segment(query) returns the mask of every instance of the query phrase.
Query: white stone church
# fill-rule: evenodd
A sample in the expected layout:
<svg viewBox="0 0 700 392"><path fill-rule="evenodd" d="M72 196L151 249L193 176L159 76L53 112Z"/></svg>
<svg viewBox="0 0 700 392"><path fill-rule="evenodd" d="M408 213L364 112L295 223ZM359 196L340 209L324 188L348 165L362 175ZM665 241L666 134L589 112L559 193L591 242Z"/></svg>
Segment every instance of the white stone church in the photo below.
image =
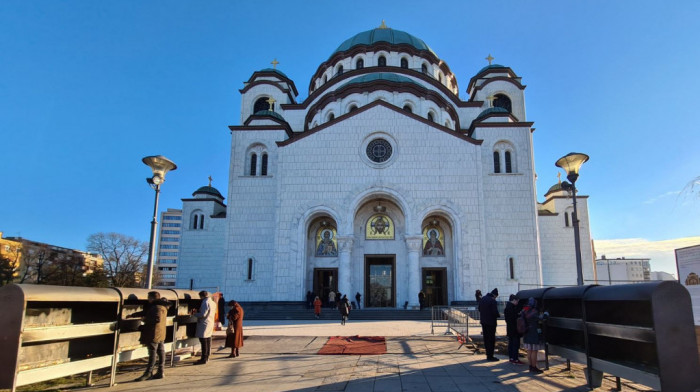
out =
<svg viewBox="0 0 700 392"><path fill-rule="evenodd" d="M325 298L331 288L353 299L359 291L364 307L415 307L421 290L431 306L474 299L474 291L498 288L502 296L539 285L576 285L572 205L570 196L557 183L547 192L544 203L537 202L533 144L533 123L526 117L523 80L509 67L490 63L476 72L466 85L467 99L460 99L457 76L419 37L383 26L357 34L343 42L318 68L309 82L308 97L299 102L296 84L276 67L255 71L243 86L240 125L230 126L232 136L227 201L211 184L194 191L193 198L183 199L183 223L176 287L224 291L225 297L245 301L303 301L308 290ZM586 196L578 196L584 279L595 279Z"/></svg>

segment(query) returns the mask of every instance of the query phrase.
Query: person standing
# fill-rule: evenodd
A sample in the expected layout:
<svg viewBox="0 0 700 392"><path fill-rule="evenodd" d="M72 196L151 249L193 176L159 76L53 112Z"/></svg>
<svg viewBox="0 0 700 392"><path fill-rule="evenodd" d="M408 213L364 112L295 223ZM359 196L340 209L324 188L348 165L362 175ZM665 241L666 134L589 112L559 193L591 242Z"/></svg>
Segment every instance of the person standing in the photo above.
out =
<svg viewBox="0 0 700 392"><path fill-rule="evenodd" d="M496 287L492 292L483 297L479 303L480 320L484 342L487 360L490 361L498 361L499 359L494 356L495 344L495 337L497 325L497 319L501 317L497 307L496 299L498 296L498 290Z"/></svg>
<svg viewBox="0 0 700 392"><path fill-rule="evenodd" d="M360 293L358 291L355 296L357 307L358 310L361 309L361 297L362 297Z"/></svg>
<svg viewBox="0 0 700 392"><path fill-rule="evenodd" d="M312 292L311 291L307 291L306 298L306 307L307 309L311 309L313 306L314 296Z"/></svg>
<svg viewBox="0 0 700 392"><path fill-rule="evenodd" d="M329 293L328 298L328 302L329 306L331 309L335 309L335 306L336 294L332 289Z"/></svg>
<svg viewBox="0 0 700 392"><path fill-rule="evenodd" d="M543 373L543 371L537 367L537 362L538 352L544 348L544 342L541 325L541 321L545 319L548 315L546 311L542 316L537 308L537 302L534 297L529 297L527 305L523 308L522 315L526 323L526 331L523 338L524 346L528 353L529 371L538 374Z"/></svg>
<svg viewBox="0 0 700 392"><path fill-rule="evenodd" d="M196 336L199 338L201 346L201 359L196 364L200 365L208 362L211 351L211 345L216 313L216 305L207 291L200 291L199 296L202 301L199 309L192 314L198 318L196 332Z"/></svg>
<svg viewBox="0 0 700 392"><path fill-rule="evenodd" d="M238 302L231 300L228 305L232 308L228 311L227 317L229 324L227 330L225 346L232 348L231 353L227 358L234 358L239 356L239 348L243 346L243 323L244 311Z"/></svg>
<svg viewBox="0 0 700 392"><path fill-rule="evenodd" d="M345 325L350 311L350 304L348 299L347 296L343 296L343 297L339 302L338 308L341 315L341 325Z"/></svg>
<svg viewBox="0 0 700 392"><path fill-rule="evenodd" d="M126 318L136 318L140 317L144 320L141 328L140 343L146 345L148 352L148 364L144 374L134 381L142 381L152 379L160 379L164 378L164 362L165 358L164 347L164 341L166 337L166 332L167 310L170 306L167 300L161 297L158 292L152 291L147 294L148 305L146 304L143 311L133 313ZM158 357L157 362L157 372L153 376L153 371L156 365L156 356Z"/></svg>
<svg viewBox="0 0 700 392"><path fill-rule="evenodd" d="M418 293L419 307L422 311L425 306L425 293L422 291L421 291Z"/></svg>
<svg viewBox="0 0 700 392"><path fill-rule="evenodd" d="M525 364L519 360L520 336L517 329L518 312L517 307L519 300L517 296L510 294L509 301L506 305L504 312L504 316L507 328L509 362L513 364Z"/></svg>
<svg viewBox="0 0 700 392"><path fill-rule="evenodd" d="M322 303L319 297L317 296L316 295L314 302L313 302L315 318L318 319L320 318L321 311L321 307Z"/></svg>
<svg viewBox="0 0 700 392"><path fill-rule="evenodd" d="M475 298L477 303L477 307L482 298L482 294L481 290L476 290L475 293Z"/></svg>

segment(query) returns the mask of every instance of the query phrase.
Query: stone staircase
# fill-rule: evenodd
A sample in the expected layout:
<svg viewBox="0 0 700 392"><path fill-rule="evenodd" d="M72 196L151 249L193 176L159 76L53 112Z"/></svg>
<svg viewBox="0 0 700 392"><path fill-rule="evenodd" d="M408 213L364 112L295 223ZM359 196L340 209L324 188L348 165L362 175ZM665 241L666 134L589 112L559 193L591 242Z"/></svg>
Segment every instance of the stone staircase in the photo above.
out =
<svg viewBox="0 0 700 392"><path fill-rule="evenodd" d="M245 320L315 320L314 309L307 309L305 304L301 302L268 302L264 303L261 302L257 303L240 303L245 310ZM405 320L431 320L431 313L430 309L418 310L407 310L391 308L389 309L378 309L364 309L360 310L354 309L350 311L350 319L355 320L371 320L382 321ZM340 316L339 311L327 307L323 307L321 313L320 320L339 320Z"/></svg>

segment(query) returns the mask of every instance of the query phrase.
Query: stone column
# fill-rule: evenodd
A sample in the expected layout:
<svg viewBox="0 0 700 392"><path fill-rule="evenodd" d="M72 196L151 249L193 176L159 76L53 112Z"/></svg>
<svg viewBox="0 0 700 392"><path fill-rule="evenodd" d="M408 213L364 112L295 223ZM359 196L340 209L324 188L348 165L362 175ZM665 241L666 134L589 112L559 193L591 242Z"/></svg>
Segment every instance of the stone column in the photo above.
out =
<svg viewBox="0 0 700 392"><path fill-rule="evenodd" d="M418 294L422 288L421 287L421 273L419 263L419 258L422 247L422 242L423 238L422 235L416 235L412 236L405 236L408 253L408 261L407 265L408 273L408 297L409 307L419 307Z"/></svg>
<svg viewBox="0 0 700 392"><path fill-rule="evenodd" d="M354 298L354 295L352 291L351 278L352 271L350 265L351 255L354 239L352 236L344 236L342 237L338 236L339 259L338 282L338 290L344 295L348 295L348 299Z"/></svg>

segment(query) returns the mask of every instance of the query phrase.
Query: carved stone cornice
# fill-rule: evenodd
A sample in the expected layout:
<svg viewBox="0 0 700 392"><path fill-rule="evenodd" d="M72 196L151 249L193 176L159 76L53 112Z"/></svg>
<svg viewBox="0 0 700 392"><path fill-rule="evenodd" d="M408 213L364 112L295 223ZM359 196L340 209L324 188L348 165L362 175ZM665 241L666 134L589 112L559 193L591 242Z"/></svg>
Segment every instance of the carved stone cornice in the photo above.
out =
<svg viewBox="0 0 700 392"><path fill-rule="evenodd" d="M422 250L422 246L423 236L421 235L413 235L409 236L405 236L405 239L408 252L414 252L418 253Z"/></svg>
<svg viewBox="0 0 700 392"><path fill-rule="evenodd" d="M339 252L351 252L353 245L355 240L353 236L339 236L337 237Z"/></svg>

